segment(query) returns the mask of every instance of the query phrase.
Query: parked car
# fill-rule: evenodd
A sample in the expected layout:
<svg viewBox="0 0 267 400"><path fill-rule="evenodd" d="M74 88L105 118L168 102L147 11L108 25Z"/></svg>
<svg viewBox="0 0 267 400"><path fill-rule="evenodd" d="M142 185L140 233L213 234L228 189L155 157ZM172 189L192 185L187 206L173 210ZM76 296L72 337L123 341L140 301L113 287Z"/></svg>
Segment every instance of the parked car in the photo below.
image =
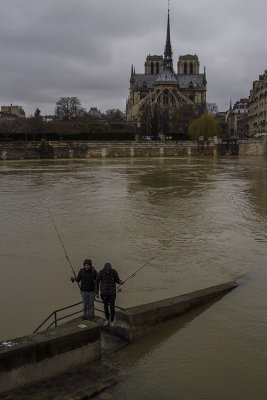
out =
<svg viewBox="0 0 267 400"><path fill-rule="evenodd" d="M151 141L151 137L149 136L142 136L141 139L141 141Z"/></svg>

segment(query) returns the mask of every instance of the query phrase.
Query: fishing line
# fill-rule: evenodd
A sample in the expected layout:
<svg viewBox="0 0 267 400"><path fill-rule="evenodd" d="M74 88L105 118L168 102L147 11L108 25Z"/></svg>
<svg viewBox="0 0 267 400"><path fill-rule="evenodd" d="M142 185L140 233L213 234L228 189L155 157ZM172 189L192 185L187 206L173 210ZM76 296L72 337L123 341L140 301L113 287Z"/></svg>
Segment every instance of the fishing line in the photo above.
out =
<svg viewBox="0 0 267 400"><path fill-rule="evenodd" d="M138 267L136 271L129 276L129 277L125 279L122 285L118 286L117 291L118 292L122 291L121 290L121 286L125 284L128 280L135 277L137 273L147 265L155 258L164 251L167 247L169 245L174 241L175 237L170 240L170 241L157 252L143 264L139 267Z"/></svg>
<svg viewBox="0 0 267 400"><path fill-rule="evenodd" d="M77 277L71 262L69 258L63 241L59 231L57 227L54 219L47 204L46 203L46 207L48 211L50 217L59 239L65 254L65 257L74 275L75 279L76 280L76 276ZM79 282L76 281L77 283L79 287L81 290Z"/></svg>

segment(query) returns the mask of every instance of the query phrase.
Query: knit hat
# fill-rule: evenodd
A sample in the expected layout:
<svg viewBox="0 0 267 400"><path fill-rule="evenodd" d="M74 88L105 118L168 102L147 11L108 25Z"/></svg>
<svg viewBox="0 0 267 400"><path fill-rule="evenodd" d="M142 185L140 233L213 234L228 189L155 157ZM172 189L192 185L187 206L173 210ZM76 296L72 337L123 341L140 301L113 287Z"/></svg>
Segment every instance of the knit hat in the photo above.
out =
<svg viewBox="0 0 267 400"><path fill-rule="evenodd" d="M90 266L92 266L92 261L89 259L85 259L83 263L83 265L88 264Z"/></svg>

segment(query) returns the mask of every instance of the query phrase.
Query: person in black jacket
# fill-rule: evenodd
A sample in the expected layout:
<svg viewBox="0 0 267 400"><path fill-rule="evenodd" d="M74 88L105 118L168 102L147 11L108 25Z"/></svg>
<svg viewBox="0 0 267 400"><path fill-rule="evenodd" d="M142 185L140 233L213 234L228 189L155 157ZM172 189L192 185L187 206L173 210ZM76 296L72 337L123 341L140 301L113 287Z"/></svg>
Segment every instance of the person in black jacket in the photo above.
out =
<svg viewBox="0 0 267 400"><path fill-rule="evenodd" d="M83 264L84 266L78 273L77 277L71 277L72 282L76 281L81 283L81 292L83 303L83 310L84 314L82 318L83 320L89 319L94 319L94 309L95 287L95 281L97 276L97 272L92 265L92 261L90 259L86 259Z"/></svg>
<svg viewBox="0 0 267 400"><path fill-rule="evenodd" d="M106 320L104 326L109 326L109 317L110 319L110 324L113 328L115 325L114 321L115 313L115 309L116 287L116 283L122 285L124 281L121 281L117 272L115 269L113 269L110 263L106 263L103 269L99 271L97 275L96 282L96 297L99 298L99 286L100 284L101 298L104 304L104 308ZM109 309L110 306L110 311Z"/></svg>

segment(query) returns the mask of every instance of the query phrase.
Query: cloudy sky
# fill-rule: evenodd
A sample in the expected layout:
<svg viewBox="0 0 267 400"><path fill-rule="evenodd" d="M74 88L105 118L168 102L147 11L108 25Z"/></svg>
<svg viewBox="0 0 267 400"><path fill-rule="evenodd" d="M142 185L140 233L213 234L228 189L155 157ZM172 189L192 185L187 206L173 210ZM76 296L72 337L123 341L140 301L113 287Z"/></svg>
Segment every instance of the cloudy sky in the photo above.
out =
<svg viewBox="0 0 267 400"><path fill-rule="evenodd" d="M137 73L144 73L144 60L148 54L163 54L166 36L168 0L161 0L0 0L0 105L22 105L28 115L33 114L36 107L40 108L43 115L53 113L56 101L63 96L78 96L85 108L97 107L103 112L111 108L118 108L124 111L129 85L130 70L133 63ZM206 67L208 85L207 94L207 101L217 103L220 111L224 111L228 108L231 97L233 103L240 98L248 97L253 82L267 67L267 25L266 21L267 5L266 0L194 0L188 1L170 0L171 38L175 67L179 55L189 54L198 54L200 62L200 73Z"/></svg>

